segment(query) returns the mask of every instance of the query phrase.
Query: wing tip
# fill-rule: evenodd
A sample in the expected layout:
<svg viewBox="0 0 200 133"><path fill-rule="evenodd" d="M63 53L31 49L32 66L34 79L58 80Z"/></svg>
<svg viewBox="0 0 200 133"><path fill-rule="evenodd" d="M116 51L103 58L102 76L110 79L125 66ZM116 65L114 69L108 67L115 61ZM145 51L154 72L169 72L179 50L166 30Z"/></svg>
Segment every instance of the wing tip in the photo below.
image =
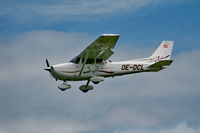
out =
<svg viewBox="0 0 200 133"><path fill-rule="evenodd" d="M175 43L175 41L171 40L163 40L162 43Z"/></svg>
<svg viewBox="0 0 200 133"><path fill-rule="evenodd" d="M101 34L101 36L120 36L120 34Z"/></svg>

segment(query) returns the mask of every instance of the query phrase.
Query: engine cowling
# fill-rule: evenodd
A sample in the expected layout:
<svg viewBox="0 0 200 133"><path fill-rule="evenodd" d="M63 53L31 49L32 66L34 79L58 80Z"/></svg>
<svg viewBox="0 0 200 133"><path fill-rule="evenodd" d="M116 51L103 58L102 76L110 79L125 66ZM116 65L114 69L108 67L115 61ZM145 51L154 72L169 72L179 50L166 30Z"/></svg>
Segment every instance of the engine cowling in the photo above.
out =
<svg viewBox="0 0 200 133"><path fill-rule="evenodd" d="M98 84L99 82L103 82L104 81L104 77L96 76L95 76L90 79L94 84Z"/></svg>

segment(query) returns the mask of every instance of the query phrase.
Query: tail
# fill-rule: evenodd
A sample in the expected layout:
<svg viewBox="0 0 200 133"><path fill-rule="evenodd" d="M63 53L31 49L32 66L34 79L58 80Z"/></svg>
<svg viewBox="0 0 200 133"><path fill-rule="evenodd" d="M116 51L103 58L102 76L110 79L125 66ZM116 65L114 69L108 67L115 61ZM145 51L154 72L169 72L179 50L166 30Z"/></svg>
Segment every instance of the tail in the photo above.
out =
<svg viewBox="0 0 200 133"><path fill-rule="evenodd" d="M152 55L152 56L149 57L159 61L162 60L171 60L172 51L174 43L174 41L162 41L162 43L160 45L155 51Z"/></svg>
<svg viewBox="0 0 200 133"><path fill-rule="evenodd" d="M152 71L158 71L163 69L170 65L172 65L170 64L174 61L172 60L171 59L172 51L174 43L174 41L163 41L160 45L155 51L152 55L153 56L148 57L151 59L152 65L149 66L151 72Z"/></svg>

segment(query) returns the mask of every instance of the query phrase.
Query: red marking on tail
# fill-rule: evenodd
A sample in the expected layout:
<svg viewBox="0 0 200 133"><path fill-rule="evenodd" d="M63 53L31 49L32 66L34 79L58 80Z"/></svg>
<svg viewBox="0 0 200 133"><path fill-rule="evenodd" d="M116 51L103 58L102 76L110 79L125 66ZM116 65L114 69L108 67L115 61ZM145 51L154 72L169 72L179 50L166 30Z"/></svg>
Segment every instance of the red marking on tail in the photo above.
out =
<svg viewBox="0 0 200 133"><path fill-rule="evenodd" d="M168 44L163 44L163 48L168 48Z"/></svg>

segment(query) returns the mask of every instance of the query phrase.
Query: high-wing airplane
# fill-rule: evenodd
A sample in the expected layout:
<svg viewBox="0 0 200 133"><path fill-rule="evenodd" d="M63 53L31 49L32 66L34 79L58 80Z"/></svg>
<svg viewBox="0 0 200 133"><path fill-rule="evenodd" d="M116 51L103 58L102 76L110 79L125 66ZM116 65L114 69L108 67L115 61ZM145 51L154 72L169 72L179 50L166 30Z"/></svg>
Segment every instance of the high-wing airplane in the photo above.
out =
<svg viewBox="0 0 200 133"><path fill-rule="evenodd" d="M96 84L103 82L105 78L137 73L144 72L156 72L161 70L165 68L171 64L173 60L171 60L171 55L174 41L163 41L160 45L150 57L139 59L125 61L117 62L112 62L108 60L110 56L115 52L112 51L119 37L119 34L103 34L98 38L90 45L82 51L79 55L74 58L68 63L59 64L50 66L48 60L46 59L47 68L45 70L49 72L55 79L63 81L64 82L57 87L63 91L71 88L71 84L67 84L67 81L79 81L86 80L87 82L86 84L79 87L80 90L85 93L93 89L93 85L89 85L90 81Z"/></svg>

